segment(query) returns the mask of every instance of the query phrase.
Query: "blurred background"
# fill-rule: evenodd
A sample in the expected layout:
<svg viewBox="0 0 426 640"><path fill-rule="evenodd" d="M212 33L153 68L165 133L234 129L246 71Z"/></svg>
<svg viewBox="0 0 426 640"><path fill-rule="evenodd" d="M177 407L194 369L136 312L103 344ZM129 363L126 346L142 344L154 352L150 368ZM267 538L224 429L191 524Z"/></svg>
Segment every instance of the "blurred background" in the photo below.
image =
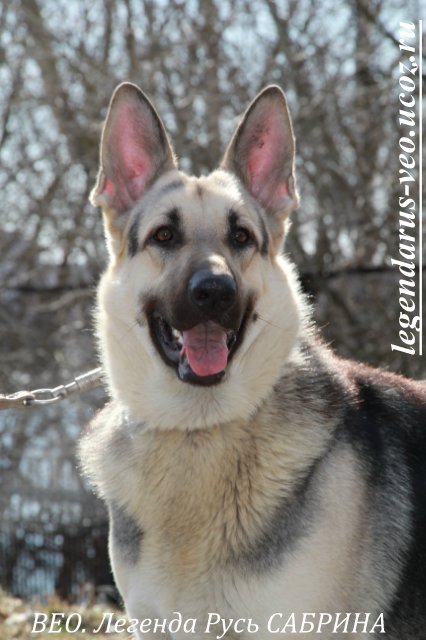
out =
<svg viewBox="0 0 426 640"><path fill-rule="evenodd" d="M311 298L322 333L340 354L419 378L425 377L426 361L391 350L398 337L398 271L390 266L390 257L398 258L398 137L399 21L418 21L421 1L401 0L179 0L0 0L0 393L56 386L97 365L91 318L95 287L106 260L100 213L86 201L97 171L99 137L109 98L116 84L126 79L137 83L154 101L165 122L185 170L201 174L215 167L243 109L266 83L279 83L287 93L297 138L297 173L302 205L295 215L286 249L299 268L304 289ZM22 597L43 597L55 592L65 598L77 598L88 586L112 583L106 552L107 527L105 511L77 474L74 443L88 421L107 398L102 388L49 407L0 413L0 577L2 588Z"/></svg>

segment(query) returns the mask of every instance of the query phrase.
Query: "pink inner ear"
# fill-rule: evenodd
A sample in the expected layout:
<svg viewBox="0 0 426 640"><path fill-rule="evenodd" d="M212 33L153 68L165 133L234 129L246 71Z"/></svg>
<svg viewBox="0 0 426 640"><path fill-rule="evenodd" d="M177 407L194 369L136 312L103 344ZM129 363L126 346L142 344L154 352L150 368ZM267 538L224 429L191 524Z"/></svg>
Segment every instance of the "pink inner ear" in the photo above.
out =
<svg viewBox="0 0 426 640"><path fill-rule="evenodd" d="M288 183L286 180L285 182L279 183L279 184L276 190L276 196L279 198L283 198L288 195Z"/></svg>
<svg viewBox="0 0 426 640"><path fill-rule="evenodd" d="M115 127L117 142L117 152L121 167L122 175L128 190L129 194L133 200L138 200L142 195L147 181L152 170L152 162L145 148L151 132L146 118L145 122L131 105L123 105L122 109L118 112Z"/></svg>
<svg viewBox="0 0 426 640"><path fill-rule="evenodd" d="M148 177L150 167L148 162L144 162L140 158L136 159L130 159L130 163L123 168L128 171L124 176L127 190L132 200L135 202L143 195Z"/></svg>
<svg viewBox="0 0 426 640"><path fill-rule="evenodd" d="M247 165L252 194L257 197L263 182L270 172L274 158L274 153L273 142L271 138L269 129L264 129L255 140L253 146L250 150L248 156Z"/></svg>
<svg viewBox="0 0 426 640"><path fill-rule="evenodd" d="M119 211L127 208L140 199L144 192L148 181L153 170L153 162L147 150L152 146L149 139L153 137L152 124L146 114L137 109L132 104L123 103L117 105L110 127L110 134L106 151L107 156L105 165L109 167L109 175L104 186L104 190L112 200L112 204Z"/></svg>
<svg viewBox="0 0 426 640"><path fill-rule="evenodd" d="M279 202L288 194L288 185L286 180L281 180L284 160L285 160L285 142L279 117L274 110L269 110L269 113L263 113L260 126L254 127L253 135L249 143L247 158L247 167L250 191L264 206L271 207L279 206Z"/></svg>
<svg viewBox="0 0 426 640"><path fill-rule="evenodd" d="M108 179L106 179L104 185L104 189L103 189L106 194L111 197L114 197L115 193L115 189L113 183Z"/></svg>

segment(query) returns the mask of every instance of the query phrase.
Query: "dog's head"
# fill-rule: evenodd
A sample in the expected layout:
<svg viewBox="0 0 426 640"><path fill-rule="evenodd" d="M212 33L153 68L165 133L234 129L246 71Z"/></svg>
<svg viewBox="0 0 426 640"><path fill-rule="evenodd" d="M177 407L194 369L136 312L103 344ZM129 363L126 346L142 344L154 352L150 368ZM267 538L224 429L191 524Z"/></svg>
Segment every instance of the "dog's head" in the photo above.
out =
<svg viewBox="0 0 426 640"><path fill-rule="evenodd" d="M293 348L298 331L300 311L291 268L280 258L285 220L298 203L294 174L294 137L284 94L276 85L265 88L252 102L232 138L219 169L205 177L191 177L178 170L175 156L162 122L147 97L136 86L126 82L115 89L102 134L99 176L91 197L94 204L102 207L111 263L100 285L98 328L104 364L113 396L124 403L130 414L156 428L198 428L238 418L247 418L265 397Z"/></svg>

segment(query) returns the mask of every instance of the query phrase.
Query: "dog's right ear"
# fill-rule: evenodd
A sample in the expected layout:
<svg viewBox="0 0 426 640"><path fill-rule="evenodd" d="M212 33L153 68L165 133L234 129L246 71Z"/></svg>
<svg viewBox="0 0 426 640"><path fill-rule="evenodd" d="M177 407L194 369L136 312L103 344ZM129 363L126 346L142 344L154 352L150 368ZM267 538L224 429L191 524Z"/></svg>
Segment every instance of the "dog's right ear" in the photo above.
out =
<svg viewBox="0 0 426 640"><path fill-rule="evenodd" d="M112 96L102 134L100 154L100 166L96 184L90 195L90 200L93 205L101 207L104 213L107 230L114 244L119 242L126 219L125 215L142 196L153 181L163 173L177 167L175 156L162 122L152 104L142 91L134 84L126 82L119 85Z"/></svg>

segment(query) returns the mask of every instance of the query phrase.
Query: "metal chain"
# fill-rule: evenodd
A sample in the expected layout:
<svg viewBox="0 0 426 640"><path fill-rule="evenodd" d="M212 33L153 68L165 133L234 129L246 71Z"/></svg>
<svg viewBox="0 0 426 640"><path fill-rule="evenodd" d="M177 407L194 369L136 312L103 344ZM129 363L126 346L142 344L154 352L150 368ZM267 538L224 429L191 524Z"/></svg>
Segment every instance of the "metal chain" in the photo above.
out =
<svg viewBox="0 0 426 640"><path fill-rule="evenodd" d="M49 389L38 389L31 391L21 391L8 395L0 395L0 410L14 408L19 408L48 405L59 401L77 392L83 392L95 387L100 386L103 373L101 368L96 368L86 373L76 377L72 382Z"/></svg>

